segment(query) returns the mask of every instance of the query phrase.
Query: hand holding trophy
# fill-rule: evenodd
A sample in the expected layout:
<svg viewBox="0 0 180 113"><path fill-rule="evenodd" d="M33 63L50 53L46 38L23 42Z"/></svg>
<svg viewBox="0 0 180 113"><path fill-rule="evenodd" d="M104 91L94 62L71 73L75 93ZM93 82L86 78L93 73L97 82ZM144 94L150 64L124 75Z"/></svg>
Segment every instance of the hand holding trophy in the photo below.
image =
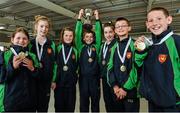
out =
<svg viewBox="0 0 180 113"><path fill-rule="evenodd" d="M86 30L91 30L92 29L91 18L93 15L93 10L88 8L84 10L84 17L85 15L84 25L83 25Z"/></svg>

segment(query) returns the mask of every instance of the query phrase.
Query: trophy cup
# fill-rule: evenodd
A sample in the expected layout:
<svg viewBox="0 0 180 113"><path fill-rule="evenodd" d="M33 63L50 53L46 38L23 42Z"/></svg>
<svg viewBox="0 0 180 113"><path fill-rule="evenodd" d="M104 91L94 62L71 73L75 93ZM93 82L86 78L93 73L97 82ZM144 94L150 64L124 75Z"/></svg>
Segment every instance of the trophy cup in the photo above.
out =
<svg viewBox="0 0 180 113"><path fill-rule="evenodd" d="M92 14L93 16L93 10L91 9L85 9L85 18L83 27L87 30L91 30L92 29L91 18Z"/></svg>

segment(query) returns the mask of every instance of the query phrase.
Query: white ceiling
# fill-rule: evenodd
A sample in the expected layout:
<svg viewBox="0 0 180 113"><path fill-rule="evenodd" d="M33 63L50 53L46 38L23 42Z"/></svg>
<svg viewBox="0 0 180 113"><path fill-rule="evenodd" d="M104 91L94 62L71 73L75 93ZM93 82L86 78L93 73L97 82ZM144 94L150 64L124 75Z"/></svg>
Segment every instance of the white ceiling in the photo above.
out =
<svg viewBox="0 0 180 113"><path fill-rule="evenodd" d="M132 33L136 33L145 32L147 31L145 25L146 14L147 10L151 8L151 7L160 6L167 8L170 12L171 15L173 15L173 20L172 27L178 32L180 32L180 14L177 14L178 9L180 9L180 0L0 0L0 26L4 25L6 28L6 30L0 30L0 33L8 34L14 30L16 26L24 26L28 28L30 33L32 30L34 18L35 15L43 15L47 16L51 19L52 23L52 30L55 31L59 31L62 27L66 26L70 26L74 27L76 20L77 14L81 8L86 9L84 8L98 9L100 14L100 18L103 24L104 23L110 21L114 21L119 17L125 17L130 20L133 27Z"/></svg>

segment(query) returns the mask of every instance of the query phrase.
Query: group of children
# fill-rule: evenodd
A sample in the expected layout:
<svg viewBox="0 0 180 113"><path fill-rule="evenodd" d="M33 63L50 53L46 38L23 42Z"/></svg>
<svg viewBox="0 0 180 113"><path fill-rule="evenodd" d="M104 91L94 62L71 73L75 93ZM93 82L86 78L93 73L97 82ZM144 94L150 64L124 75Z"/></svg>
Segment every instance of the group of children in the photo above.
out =
<svg viewBox="0 0 180 113"><path fill-rule="evenodd" d="M180 44L180 37L174 34L172 30L169 26L172 22L172 18L169 14L167 10L161 7L151 8L147 15L146 25L152 34L152 41L143 36L139 37L135 40L128 34L131 30L131 25L128 19L121 17L116 20L115 25L111 23L105 23L103 29L99 18L99 14L97 10L94 11L95 23L95 29L85 29L81 20L84 14L84 9L80 10L75 29L75 33L71 27L66 27L61 30L60 37L60 43L56 46L54 42L47 37L51 25L50 21L47 17L39 15L35 17L35 23L34 27L36 35L34 39L29 40L28 32L22 27L16 29L11 38L12 45L9 50L2 53L0 53L0 111L8 111L47 112L50 96L51 87L54 91L55 106L55 112L74 112L76 100L76 83L79 82L80 98L80 112L89 112L89 107L91 103L91 112L99 112L100 110L99 104L100 98L100 79L102 79L103 93L106 111L109 112L139 112L140 104L140 95L148 100L149 110L150 112L157 111L155 112L163 111L167 112L174 111L180 112L180 60L179 56ZM145 49L140 49L138 48L141 43L145 44ZM145 40L151 42L151 45L147 46ZM101 44L102 36L105 38L105 42Z"/></svg>

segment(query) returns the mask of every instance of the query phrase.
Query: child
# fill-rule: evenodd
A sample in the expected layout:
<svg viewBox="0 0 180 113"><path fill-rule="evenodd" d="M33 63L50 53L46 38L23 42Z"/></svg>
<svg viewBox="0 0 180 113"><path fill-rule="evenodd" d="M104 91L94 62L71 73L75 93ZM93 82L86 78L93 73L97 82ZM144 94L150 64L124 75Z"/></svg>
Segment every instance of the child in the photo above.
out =
<svg viewBox="0 0 180 113"><path fill-rule="evenodd" d="M130 88L129 87L129 78L135 78L137 73L136 73L134 65L134 49L135 51L133 44L134 43L132 39L129 35L129 31L131 31L131 29L130 22L125 18L121 17L117 19L115 23L115 32L117 35L119 39L116 44L115 44L111 50L111 54L110 59L108 65L109 74L108 81L112 88L113 88L115 95L116 93L118 104L119 104L118 109L118 111L125 112L139 112L139 108L140 104L139 102L139 98L137 98L137 89L135 86L137 85L135 85Z"/></svg>
<svg viewBox="0 0 180 113"><path fill-rule="evenodd" d="M51 83L54 90L55 86L55 83L52 83L55 79L56 75L55 71L56 67L55 60L55 43L52 41L48 39L47 35L49 31L50 25L50 20L45 16L43 16L39 15L35 17L35 28L36 38L32 40L31 41L29 47L30 51L36 54L37 57L40 62L40 67L41 67L39 75L39 77L36 82L37 84L36 89L37 87L37 98L37 105L35 109L36 111L41 112L47 112L48 110L48 106L50 97L50 93Z"/></svg>
<svg viewBox="0 0 180 113"><path fill-rule="evenodd" d="M56 88L54 92L55 98L55 112L74 112L75 108L76 98L76 85L78 77L77 74L78 63L77 58L78 58L77 51L73 44L74 44L74 33L72 29L68 27L66 27L62 29L60 38L61 42L58 46L57 49L57 71Z"/></svg>
<svg viewBox="0 0 180 113"><path fill-rule="evenodd" d="M100 56L100 67L102 79L103 93L104 100L105 104L106 111L109 112L115 112L116 107L117 107L115 102L114 99L115 96L112 89L107 83L107 64L109 60L111 51L111 49L115 43L116 42L114 29L114 25L111 23L105 23L104 26L104 36L106 40L104 44L101 45Z"/></svg>
<svg viewBox="0 0 180 113"><path fill-rule="evenodd" d="M172 30L169 26L170 25L172 21L172 17L171 17L166 9L161 7L155 7L150 10L147 15L147 19L146 24L147 28L152 32L152 41L149 40L150 43L151 41L151 45L143 51L144 50L140 51L139 47L138 50L136 53L136 62L139 67L142 66L143 70L142 75L140 81L141 82L140 87L140 93L148 100L149 104L149 111L152 112L173 112L178 111L178 106L180 106L180 57L179 59L180 51L180 36L174 34ZM148 40L148 39L143 37L139 37L135 43L135 47L140 46L138 44Z"/></svg>
<svg viewBox="0 0 180 113"><path fill-rule="evenodd" d="M4 64L3 53L4 52L0 51L0 112L4 112L4 102L3 104L4 100L4 91L5 87L4 83L4 79L5 75L4 77L5 72L4 74L5 70L4 72Z"/></svg>
<svg viewBox="0 0 180 113"><path fill-rule="evenodd" d="M5 111L8 112L16 112L21 111L26 112L30 112L34 106L34 102L35 100L33 96L34 94L32 87L34 87L33 80L34 82L34 77L36 77L38 72L37 70L39 66L39 64L35 55L32 53L28 51L28 47L27 46L29 42L29 37L28 33L24 28L20 27L21 28L17 28L15 32L12 34L11 41L13 45L11 46L10 50L6 51L4 54L4 61L6 70L5 81L5 92L4 103Z"/></svg>
<svg viewBox="0 0 180 113"><path fill-rule="evenodd" d="M80 75L79 79L80 97L80 112L88 112L89 110L89 98L91 98L91 111L94 112L99 112L99 108L100 92L100 77L98 61L98 55L100 47L101 41L101 25L99 19L98 11L96 9L94 13L96 20L95 31L95 35L94 32L91 30L89 30L83 31L83 27L82 23L80 19L81 19L84 13L84 11L82 8L79 12L78 20L76 24L76 34L75 41L76 47L80 56L79 63L80 61ZM83 40L82 37L82 33L83 35Z"/></svg>

